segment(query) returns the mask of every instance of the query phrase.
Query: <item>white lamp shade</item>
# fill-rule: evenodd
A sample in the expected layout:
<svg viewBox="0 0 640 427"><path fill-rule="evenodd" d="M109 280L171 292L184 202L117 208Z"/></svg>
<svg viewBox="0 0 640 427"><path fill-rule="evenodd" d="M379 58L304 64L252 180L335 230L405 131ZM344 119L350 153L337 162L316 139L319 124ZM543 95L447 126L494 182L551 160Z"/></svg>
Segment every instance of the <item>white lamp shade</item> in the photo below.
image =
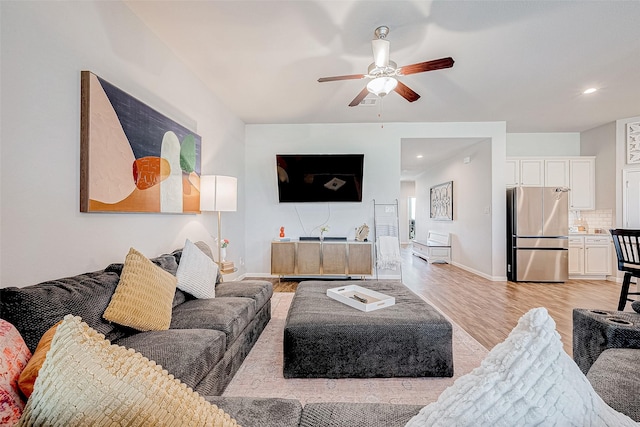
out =
<svg viewBox="0 0 640 427"><path fill-rule="evenodd" d="M237 211L237 178L228 176L216 176L215 206L215 211Z"/></svg>
<svg viewBox="0 0 640 427"><path fill-rule="evenodd" d="M372 80L367 84L367 88L369 92L374 94L380 97L384 96L396 88L397 84L397 79L390 77L379 77Z"/></svg>
<svg viewBox="0 0 640 427"><path fill-rule="evenodd" d="M200 207L201 211L237 211L237 178L228 176L204 175L200 177Z"/></svg>
<svg viewBox="0 0 640 427"><path fill-rule="evenodd" d="M201 175L200 180L200 211L214 211L215 203L215 175Z"/></svg>

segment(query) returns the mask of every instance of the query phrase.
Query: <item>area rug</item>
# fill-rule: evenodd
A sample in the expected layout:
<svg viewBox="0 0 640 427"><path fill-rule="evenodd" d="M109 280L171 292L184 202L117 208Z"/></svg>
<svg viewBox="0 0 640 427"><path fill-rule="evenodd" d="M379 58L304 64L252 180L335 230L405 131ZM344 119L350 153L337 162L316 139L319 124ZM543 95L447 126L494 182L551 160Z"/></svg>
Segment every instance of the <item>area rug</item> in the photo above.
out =
<svg viewBox="0 0 640 427"><path fill-rule="evenodd" d="M303 404L317 402L356 402L379 403L399 403L425 405L436 400L443 390L452 384L456 379L477 367L488 352L483 346L453 322L454 378L398 378L366 379L284 379L283 374L283 331L288 310L294 295L293 293L274 293L272 300L272 318L257 342L224 392L222 396L275 397L297 399Z"/></svg>

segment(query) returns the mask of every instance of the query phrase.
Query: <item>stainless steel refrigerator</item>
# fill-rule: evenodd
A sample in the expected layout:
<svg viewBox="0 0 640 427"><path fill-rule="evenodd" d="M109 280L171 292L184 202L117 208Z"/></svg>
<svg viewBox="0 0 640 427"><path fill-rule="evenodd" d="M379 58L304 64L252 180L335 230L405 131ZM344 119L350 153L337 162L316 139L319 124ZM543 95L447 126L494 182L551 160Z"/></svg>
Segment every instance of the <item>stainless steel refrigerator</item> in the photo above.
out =
<svg viewBox="0 0 640 427"><path fill-rule="evenodd" d="M507 189L507 276L509 281L553 282L565 282L568 278L568 189L563 187L516 187Z"/></svg>

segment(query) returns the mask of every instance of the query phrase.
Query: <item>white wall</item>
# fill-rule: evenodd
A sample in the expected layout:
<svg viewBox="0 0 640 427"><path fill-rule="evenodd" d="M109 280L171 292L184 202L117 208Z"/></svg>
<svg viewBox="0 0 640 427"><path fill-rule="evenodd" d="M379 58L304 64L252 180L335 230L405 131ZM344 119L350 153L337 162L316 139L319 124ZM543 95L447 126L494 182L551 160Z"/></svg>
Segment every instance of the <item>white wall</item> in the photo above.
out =
<svg viewBox="0 0 640 427"><path fill-rule="evenodd" d="M232 240L227 255L239 265L246 259L248 272L269 273L269 242L282 224L287 227L287 235L297 236L303 233L295 210L296 206L307 232L327 216L327 205L278 205L276 197L274 158L276 152L361 152L366 154L364 204L332 204L331 234L352 236L355 227L372 220L371 200L395 200L400 194L400 138L445 137L486 137L492 139L492 236L485 249L493 254L488 270L494 276L504 275L504 191L505 123L388 123L383 130L379 124L313 125L253 125L245 127L121 2L36 1L32 2L0 2L1 149L0 192L0 286L23 286L42 281L99 269L112 262L121 262L131 245L151 257L182 246L185 238L209 240L215 233L215 215L118 214L84 214L79 212L80 71L88 69L202 136L202 173L239 176L239 212L223 214L223 236Z"/></svg>
<svg viewBox="0 0 640 427"><path fill-rule="evenodd" d="M640 116L633 117L617 120L615 124L616 128L616 167L615 171L616 191L616 201L615 222L614 227L619 228L623 228L623 191L624 191L622 179L623 169L636 169L640 168L640 164L627 164L626 159L627 154L626 147L627 142L626 135L626 127L627 123L638 122L640 121Z"/></svg>
<svg viewBox="0 0 640 427"><path fill-rule="evenodd" d="M215 214L193 215L143 214L88 214L79 212L80 70L90 70L171 118L196 131L202 138L202 171L206 174L223 174L239 176L239 193L244 194L244 124L227 110L185 66L121 2L34 1L30 2L0 2L1 82L1 229L0 287L20 286L103 268L111 262L122 262L131 245L149 256L155 256L183 246L185 238L206 240L213 244L210 234L215 234ZM244 203L241 195L237 213L223 213L224 236L230 239L229 255L232 259L244 255Z"/></svg>
<svg viewBox="0 0 640 427"><path fill-rule="evenodd" d="M616 123L612 122L581 133L581 155L586 156L595 156L596 192L596 210L611 209L615 212L616 208L615 200L616 188Z"/></svg>
<svg viewBox="0 0 640 427"><path fill-rule="evenodd" d="M480 243L480 251L492 255L482 271L493 277L505 277L505 234L504 169L506 132L504 122L488 122L484 123L390 123L381 128L379 124L319 124L297 125L247 125L246 130L246 179L247 185L245 218L247 239L247 271L255 275L270 274L270 242L277 234L280 226L285 226L287 236L299 237L325 221L331 208L330 235L353 237L355 228L365 222L371 226L373 219L373 199L379 202L395 201L400 195L400 142L402 138L448 138L485 137L491 139L491 204L490 237ZM278 204L275 170L275 157L276 153L365 153L365 167L363 189L363 203L303 204Z"/></svg>
<svg viewBox="0 0 640 427"><path fill-rule="evenodd" d="M508 157L548 156L579 156L581 148L580 145L580 133L507 133L507 142L506 153Z"/></svg>
<svg viewBox="0 0 640 427"><path fill-rule="evenodd" d="M448 160L442 162L436 167L431 167L416 180L416 240L426 240L428 231L451 232L452 248L452 263L465 269L489 278L493 275L491 269L492 254L486 243L492 240L492 223L491 219L492 199L492 171L491 140L485 140L472 146ZM453 180L453 221L438 221L430 219L430 187ZM472 160L466 165L463 160L467 155ZM502 197L504 203L504 187Z"/></svg>
<svg viewBox="0 0 640 427"><path fill-rule="evenodd" d="M409 244L409 229L410 213L408 207L409 198L415 197L415 181L401 181L399 205L400 231L400 240L401 244Z"/></svg>

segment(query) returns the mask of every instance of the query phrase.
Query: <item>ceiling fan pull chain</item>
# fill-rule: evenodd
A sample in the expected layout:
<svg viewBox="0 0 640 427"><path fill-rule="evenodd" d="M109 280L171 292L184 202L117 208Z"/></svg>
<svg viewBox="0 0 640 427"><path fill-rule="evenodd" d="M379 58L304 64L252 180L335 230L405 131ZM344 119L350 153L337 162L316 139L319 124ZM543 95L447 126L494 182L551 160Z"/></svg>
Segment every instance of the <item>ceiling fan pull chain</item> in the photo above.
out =
<svg viewBox="0 0 640 427"><path fill-rule="evenodd" d="M381 124L381 128L384 128L384 122L382 118L383 108L384 97L379 97L379 109L378 116L380 120Z"/></svg>

